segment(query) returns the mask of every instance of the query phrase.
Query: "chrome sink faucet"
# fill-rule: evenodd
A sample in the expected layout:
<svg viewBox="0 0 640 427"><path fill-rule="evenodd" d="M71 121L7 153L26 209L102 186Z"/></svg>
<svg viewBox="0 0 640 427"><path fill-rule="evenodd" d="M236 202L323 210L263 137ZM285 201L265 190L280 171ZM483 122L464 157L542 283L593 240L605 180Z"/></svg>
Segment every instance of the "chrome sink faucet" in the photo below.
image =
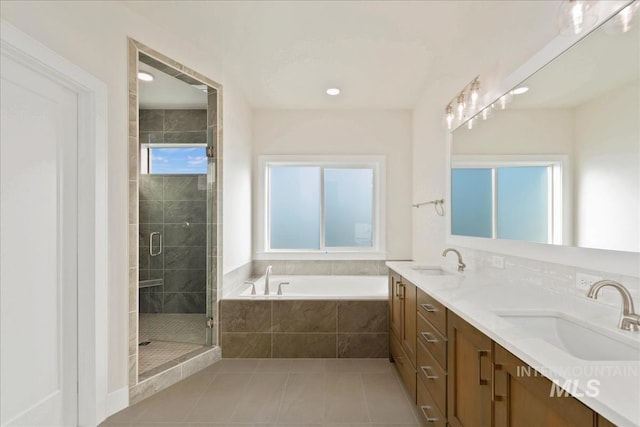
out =
<svg viewBox="0 0 640 427"><path fill-rule="evenodd" d="M269 295L270 293L269 287L270 277L272 273L272 266L270 265L268 265L266 269L265 276L265 282L264 295Z"/></svg>
<svg viewBox="0 0 640 427"><path fill-rule="evenodd" d="M460 252L455 249L451 248L448 248L443 251L442 256L445 257L449 252L453 252L457 255L458 261L458 266L457 271L462 272L463 272L466 266L466 264L462 261L462 257L460 253Z"/></svg>
<svg viewBox="0 0 640 427"><path fill-rule="evenodd" d="M591 287L587 293L587 297L594 299L596 299L600 290L604 287L609 286L619 291L622 297L622 308L618 325L620 329L631 331L636 331L640 330L640 315L634 312L634 308L632 298L628 290L621 283L611 280L601 280L592 284Z"/></svg>

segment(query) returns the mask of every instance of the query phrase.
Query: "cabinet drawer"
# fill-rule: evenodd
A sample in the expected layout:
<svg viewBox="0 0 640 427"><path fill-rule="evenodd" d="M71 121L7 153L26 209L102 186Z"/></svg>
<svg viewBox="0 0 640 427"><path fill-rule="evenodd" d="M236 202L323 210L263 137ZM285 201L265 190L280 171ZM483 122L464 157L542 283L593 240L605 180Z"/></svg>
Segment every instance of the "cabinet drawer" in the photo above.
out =
<svg viewBox="0 0 640 427"><path fill-rule="evenodd" d="M447 352L446 340L437 330L434 326L430 323L420 314L418 314L417 318L418 339L433 356L443 369L446 370L446 350Z"/></svg>
<svg viewBox="0 0 640 427"><path fill-rule="evenodd" d="M390 335L390 347L393 358L401 377L412 397L414 402L416 401L416 372L411 364L408 356L407 356L398 339L392 332Z"/></svg>
<svg viewBox="0 0 640 427"><path fill-rule="evenodd" d="M446 387L447 381L446 374L440 365L419 340L417 355L417 374L419 378L427 388L439 409L442 413L446 413Z"/></svg>
<svg viewBox="0 0 640 427"><path fill-rule="evenodd" d="M424 316L424 318L433 324L443 336L446 336L447 327L446 326L446 307L421 290L418 290L417 301L418 309L417 311Z"/></svg>
<svg viewBox="0 0 640 427"><path fill-rule="evenodd" d="M418 381L417 388L417 405L424 418L421 420L426 426L446 427L447 423L446 419L438 407L424 384L420 381Z"/></svg>

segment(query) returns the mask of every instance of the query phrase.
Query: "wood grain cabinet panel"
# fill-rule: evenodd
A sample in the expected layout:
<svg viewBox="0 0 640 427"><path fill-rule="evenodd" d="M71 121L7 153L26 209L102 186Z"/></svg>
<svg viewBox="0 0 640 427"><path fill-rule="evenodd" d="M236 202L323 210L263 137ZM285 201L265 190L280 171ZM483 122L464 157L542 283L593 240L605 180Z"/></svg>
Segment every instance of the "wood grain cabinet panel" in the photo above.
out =
<svg viewBox="0 0 640 427"><path fill-rule="evenodd" d="M495 418L494 427L528 427L543 426L566 427L595 427L595 415L593 411L576 399L567 395L559 396L551 393L553 383L545 377L531 369L523 362L499 345L495 344L494 356L495 382L494 402Z"/></svg>
<svg viewBox="0 0 640 427"><path fill-rule="evenodd" d="M455 427L492 426L492 385L491 381L492 341L486 336L457 316L449 312L448 327L448 397L447 401L448 419L449 424Z"/></svg>

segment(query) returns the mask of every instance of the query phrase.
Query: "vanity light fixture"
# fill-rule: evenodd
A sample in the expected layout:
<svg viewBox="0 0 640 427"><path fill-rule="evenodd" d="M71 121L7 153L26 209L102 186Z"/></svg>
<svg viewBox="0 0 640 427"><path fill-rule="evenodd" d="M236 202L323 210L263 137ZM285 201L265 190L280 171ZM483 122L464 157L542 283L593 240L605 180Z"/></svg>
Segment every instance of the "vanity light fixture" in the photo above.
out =
<svg viewBox="0 0 640 427"><path fill-rule="evenodd" d="M327 94L331 96L335 96L339 95L341 91L340 90L339 88L328 88L326 91Z"/></svg>
<svg viewBox="0 0 640 427"><path fill-rule="evenodd" d="M491 106L483 109L480 114L483 121L488 119L491 115L492 110Z"/></svg>
<svg viewBox="0 0 640 427"><path fill-rule="evenodd" d="M516 88L511 91L511 94L516 95L520 95L525 93L529 91L529 88L525 86L521 86L521 87Z"/></svg>
<svg viewBox="0 0 640 427"><path fill-rule="evenodd" d="M453 98L448 102L445 108L445 114L444 119L447 129L451 131L454 126L454 122L457 124L461 123L467 118L475 114L480 106L479 107L480 93L480 81L478 76L472 80Z"/></svg>
<svg viewBox="0 0 640 427"><path fill-rule="evenodd" d="M498 99L497 104L497 108L502 109L500 110L505 110L507 106L511 99L511 98L510 94L505 94Z"/></svg>
<svg viewBox="0 0 640 427"><path fill-rule="evenodd" d="M138 79L142 81L149 82L153 81L155 79L154 78L153 74L147 72L141 71L139 71L138 74Z"/></svg>
<svg viewBox="0 0 640 427"><path fill-rule="evenodd" d="M596 24L597 18L591 11L594 0L565 0L561 6L559 16L560 34L573 34L577 35Z"/></svg>

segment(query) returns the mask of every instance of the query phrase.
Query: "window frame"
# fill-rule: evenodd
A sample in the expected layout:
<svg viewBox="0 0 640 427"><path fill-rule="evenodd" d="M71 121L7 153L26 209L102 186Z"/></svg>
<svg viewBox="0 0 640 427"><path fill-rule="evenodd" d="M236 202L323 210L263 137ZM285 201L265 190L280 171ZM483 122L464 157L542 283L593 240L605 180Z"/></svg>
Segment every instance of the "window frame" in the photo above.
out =
<svg viewBox="0 0 640 427"><path fill-rule="evenodd" d="M260 155L258 159L258 176L256 219L256 246L255 259L372 259L381 260L386 259L385 247L386 243L385 231L386 227L386 217L385 213L386 199L386 156L377 155ZM321 168L320 185L320 249L271 249L270 244L269 191L269 170L270 166L308 166ZM324 169L328 169L368 168L373 170L372 236L373 245L369 247L325 247Z"/></svg>
<svg viewBox="0 0 640 427"><path fill-rule="evenodd" d="M543 244L564 245L571 244L572 238L572 230L570 226L572 197L570 179L571 175L569 159L568 155L560 154L536 155L452 155L451 160L450 175L454 169L475 168L491 169L492 181L492 237L482 239L501 240L510 240L498 237L497 210L498 206L497 193L497 169L515 167L536 167L545 166L550 168L548 184L549 188L548 212L549 226L547 242ZM458 237L473 237L453 234L452 223L449 227L449 234ZM537 243L528 241L520 240L529 243Z"/></svg>
<svg viewBox="0 0 640 427"><path fill-rule="evenodd" d="M194 148L205 147L205 158L206 156L206 150L207 144L203 143L199 144L195 143L188 144L166 143L142 143L140 146L140 151L139 174L144 175L193 175L193 173L183 174L155 174L151 173L151 149L156 148ZM146 166L142 165L146 159Z"/></svg>

